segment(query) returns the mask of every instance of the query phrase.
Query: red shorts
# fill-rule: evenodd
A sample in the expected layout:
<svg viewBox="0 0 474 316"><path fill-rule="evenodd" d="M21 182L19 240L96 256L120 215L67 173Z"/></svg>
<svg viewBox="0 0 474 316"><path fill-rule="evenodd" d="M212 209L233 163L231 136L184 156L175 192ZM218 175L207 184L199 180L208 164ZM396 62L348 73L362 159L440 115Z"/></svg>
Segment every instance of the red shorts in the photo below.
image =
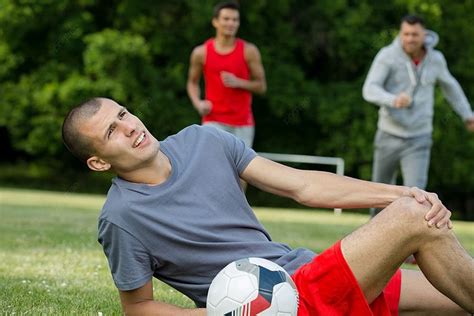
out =
<svg viewBox="0 0 474 316"><path fill-rule="evenodd" d="M398 315L398 306L400 297L401 281L401 273L399 269L389 282L383 292L369 305L350 268L344 258L341 249L341 242L339 241L319 255L311 262L302 266L296 271L292 277L298 289L300 297L300 303L298 312L298 316L313 316L318 315L331 316L353 315L360 316L365 315L388 316Z"/></svg>

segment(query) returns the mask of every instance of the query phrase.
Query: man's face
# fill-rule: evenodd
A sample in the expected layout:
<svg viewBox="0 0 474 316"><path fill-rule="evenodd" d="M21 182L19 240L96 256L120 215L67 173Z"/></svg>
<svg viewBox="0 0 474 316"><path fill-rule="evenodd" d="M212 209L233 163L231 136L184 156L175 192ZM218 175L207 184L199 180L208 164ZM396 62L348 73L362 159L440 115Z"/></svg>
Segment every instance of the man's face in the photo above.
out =
<svg viewBox="0 0 474 316"><path fill-rule="evenodd" d="M155 159L159 151L159 142L148 131L140 120L114 101L109 99L102 99L101 108L95 115L81 123L79 130L81 134L90 139L96 152L96 157L111 165L109 167L119 174L133 171L144 166ZM98 170L93 168L88 160L88 165L94 170Z"/></svg>
<svg viewBox="0 0 474 316"><path fill-rule="evenodd" d="M425 38L425 30L423 26L418 23L413 25L406 22L402 22L400 32L400 37L403 50L409 55L418 53L422 50Z"/></svg>
<svg viewBox="0 0 474 316"><path fill-rule="evenodd" d="M227 36L235 36L238 30L240 23L240 18L239 11L233 9L225 8L221 9L217 18L213 18L212 23L215 29L217 34Z"/></svg>

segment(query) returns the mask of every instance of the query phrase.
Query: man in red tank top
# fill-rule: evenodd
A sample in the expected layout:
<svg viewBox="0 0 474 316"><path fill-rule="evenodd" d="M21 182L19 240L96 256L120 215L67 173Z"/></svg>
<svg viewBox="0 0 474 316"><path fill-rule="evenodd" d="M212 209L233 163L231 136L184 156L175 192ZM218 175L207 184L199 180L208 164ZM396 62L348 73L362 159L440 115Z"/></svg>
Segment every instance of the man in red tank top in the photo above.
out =
<svg viewBox="0 0 474 316"><path fill-rule="evenodd" d="M187 84L187 91L193 105L201 116L203 125L211 125L229 132L242 139L248 146L252 146L253 141L255 124L251 106L252 98L252 93L264 94L266 90L266 83L264 70L258 48L252 44L236 37L240 22L239 4L229 1L217 4L214 10L212 24L216 30L216 37L208 40L203 44L196 47L191 54L189 72ZM205 85L205 99L201 98L199 82L203 73Z"/></svg>

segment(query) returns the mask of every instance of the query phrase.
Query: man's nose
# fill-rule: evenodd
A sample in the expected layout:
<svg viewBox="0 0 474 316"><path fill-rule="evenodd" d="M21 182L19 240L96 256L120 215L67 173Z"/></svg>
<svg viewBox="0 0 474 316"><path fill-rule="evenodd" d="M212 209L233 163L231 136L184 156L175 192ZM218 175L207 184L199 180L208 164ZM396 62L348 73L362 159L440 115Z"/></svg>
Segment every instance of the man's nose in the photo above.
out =
<svg viewBox="0 0 474 316"><path fill-rule="evenodd" d="M124 120L122 120L117 123L120 128L127 137L132 136L136 130L136 125L132 122Z"/></svg>

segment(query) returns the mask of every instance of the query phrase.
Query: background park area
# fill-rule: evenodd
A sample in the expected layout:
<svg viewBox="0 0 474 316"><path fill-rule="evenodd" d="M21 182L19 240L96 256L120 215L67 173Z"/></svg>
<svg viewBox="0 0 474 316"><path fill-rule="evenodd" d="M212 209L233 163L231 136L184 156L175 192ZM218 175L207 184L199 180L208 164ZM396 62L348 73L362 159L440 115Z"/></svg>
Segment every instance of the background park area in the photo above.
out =
<svg viewBox="0 0 474 316"><path fill-rule="evenodd" d="M69 154L62 143L60 126L65 115L71 107L93 96L105 96L117 100L143 121L159 140L189 125L201 122L186 94L186 81L190 55L193 48L215 34L210 21L215 0L107 1L81 0L34 0L24 1L0 0L0 314L120 314L120 306L105 258L97 241L97 218L111 179L111 174L90 173L84 165ZM474 23L474 0L426 0L354 1L342 0L242 0L239 36L257 45L260 50L268 84L267 95L254 97L253 105L256 122L255 150L262 152L340 157L345 160L345 174L367 180L371 178L371 167L378 108L362 99L362 85L373 58L380 48L391 43L397 33L401 16L412 11L424 16L428 28L437 32L441 38L437 48L443 52L453 75L457 78L471 103L474 99ZM435 191L453 212L456 233L470 253L474 255L474 222L474 192L474 139L437 89L436 94L433 143L428 190ZM328 210L297 209L295 204L249 187L248 200L273 237L296 247L303 246L320 251L368 220L368 209L336 216ZM157 294L169 302L192 307L190 302L175 291L157 284ZM332 167L295 164L296 167L335 171Z"/></svg>

